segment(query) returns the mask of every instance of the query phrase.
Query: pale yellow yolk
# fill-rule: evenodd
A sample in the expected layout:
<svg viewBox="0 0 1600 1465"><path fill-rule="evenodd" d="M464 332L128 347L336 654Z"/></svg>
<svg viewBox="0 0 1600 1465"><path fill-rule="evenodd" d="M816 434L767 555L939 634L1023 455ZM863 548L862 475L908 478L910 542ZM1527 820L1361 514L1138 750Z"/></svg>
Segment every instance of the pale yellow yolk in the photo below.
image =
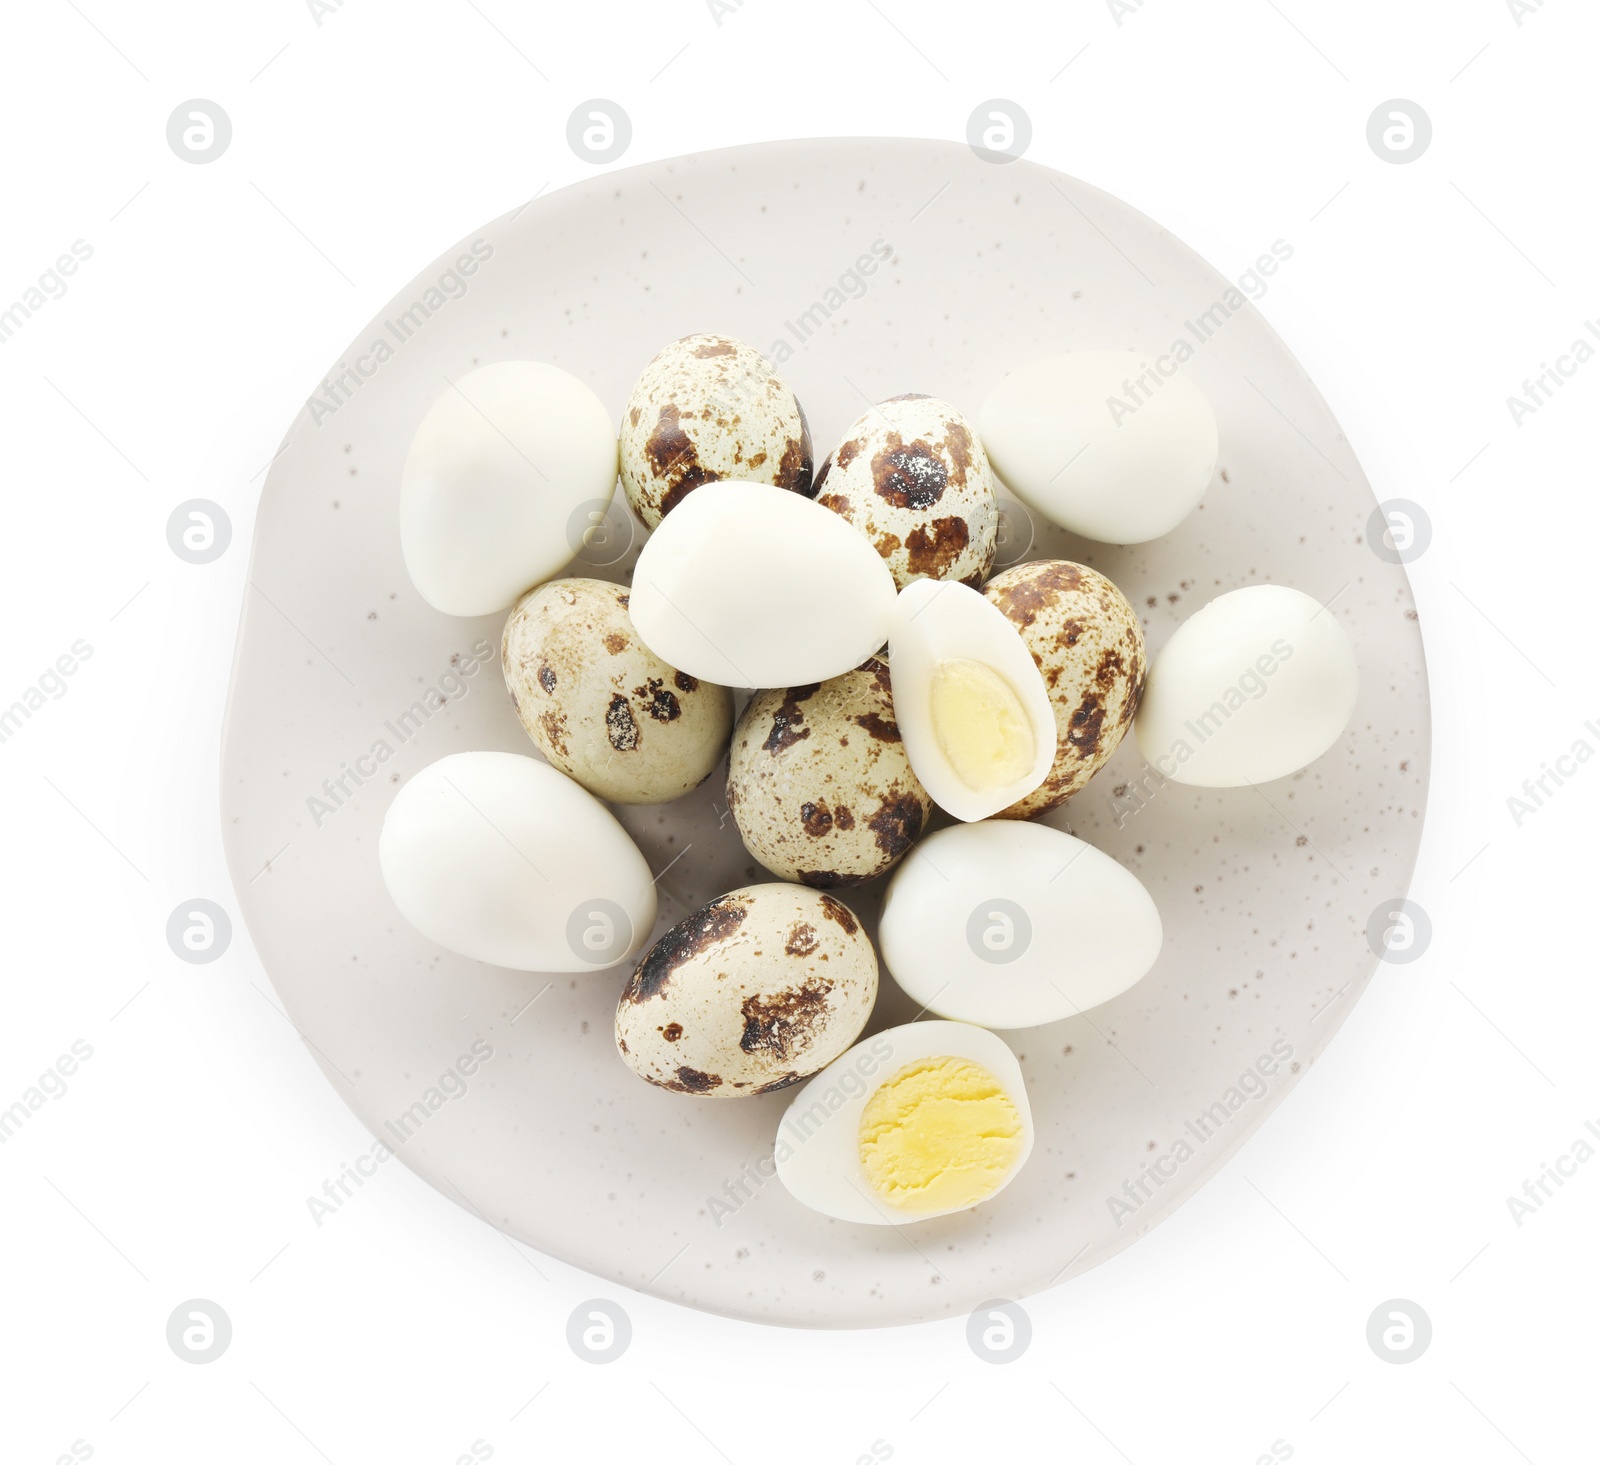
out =
<svg viewBox="0 0 1600 1465"><path fill-rule="evenodd" d="M977 1063L957 1057L930 1057L905 1065L872 1094L861 1115L859 1149L863 1173L877 1197L893 1208L914 1214L968 1208L984 1200L1001 1186L1017 1162L1023 1148L1023 1126L1017 1109L992 1073Z"/></svg>
<svg viewBox="0 0 1600 1465"><path fill-rule="evenodd" d="M1010 684L988 665L969 659L950 659L939 662L931 681L929 701L934 736L954 772L968 788L980 792L1003 787L1024 777L1033 765L1036 745L1033 729L1020 698Z"/></svg>

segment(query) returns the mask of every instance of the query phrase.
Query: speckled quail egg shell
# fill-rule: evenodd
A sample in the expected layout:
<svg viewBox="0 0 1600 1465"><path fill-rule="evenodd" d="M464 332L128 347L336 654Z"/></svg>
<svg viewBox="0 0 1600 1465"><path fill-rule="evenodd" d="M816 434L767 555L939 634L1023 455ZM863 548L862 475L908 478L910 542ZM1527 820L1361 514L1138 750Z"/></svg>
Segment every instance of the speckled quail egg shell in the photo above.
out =
<svg viewBox="0 0 1600 1465"><path fill-rule="evenodd" d="M899 592L890 626L889 656L894 707L910 765L937 804L957 819L971 821L987 818L1033 791L1048 774L1055 754L1055 730L1051 707L1041 675L1014 627L982 594L958 583L919 580ZM980 789L970 786L960 775L937 734L933 702L936 681L945 662L971 662L988 669L1014 693L1031 736L1031 759L1019 776L999 785Z"/></svg>
<svg viewBox="0 0 1600 1465"><path fill-rule="evenodd" d="M891 574L872 548L837 516L802 497L764 484L708 483L679 506L650 537L637 561L631 586L630 615L642 639L662 660L695 676L732 688L782 687L824 680L853 668L884 646L896 596Z"/></svg>
<svg viewBox="0 0 1600 1465"><path fill-rule="evenodd" d="M610 415L590 387L570 374L545 362L509 361L481 367L447 383L417 429L404 463L400 491L400 541L407 569L417 590L434 609L455 616L477 616L504 610L529 588L559 571L582 547L573 522L585 527L612 502L617 477L617 449Z"/></svg>
<svg viewBox="0 0 1600 1465"><path fill-rule="evenodd" d="M932 810L932 800L911 769L895 719L888 665L875 657L854 670L819 684L757 692L738 720L729 754L728 804L747 850L775 875L821 889L852 885L887 871L919 837Z"/></svg>
<svg viewBox="0 0 1600 1465"><path fill-rule="evenodd" d="M1113 999L1144 977L1160 956L1164 930L1155 903L1139 879L1108 855L1069 834L1043 824L985 821L948 827L927 837L896 871L886 891L879 932L884 963L899 986L919 1005L940 1016L992 1028L1016 1029L1056 1022Z"/></svg>
<svg viewBox="0 0 1600 1465"><path fill-rule="evenodd" d="M764 483L807 496L813 495L813 452L808 423L796 396L762 354L740 341L719 335L695 334L674 341L658 353L642 371L625 405L619 442L622 483L629 502L647 528L653 529L692 491L706 482L727 479Z"/></svg>
<svg viewBox="0 0 1600 1465"><path fill-rule="evenodd" d="M890 1205L876 1195L862 1165L860 1135L863 1113L878 1088L906 1066L926 1059L955 1058L978 1064L995 1078L1021 1121L1021 1143L1008 1175L979 1205L993 1199L1021 1171L1035 1142L1031 1110L1020 1064L1005 1041L989 1030L959 1022L930 1019L887 1029L857 1044L798 1090L778 1128L773 1147L777 1173L786 1190L798 1201L823 1215L860 1224L899 1226L953 1212L938 1209L912 1214Z"/></svg>
<svg viewBox="0 0 1600 1465"><path fill-rule="evenodd" d="M890 567L898 589L919 578L960 581L976 588L988 573L994 557L999 520L996 484L983 446L967 419L946 401L922 394L908 394L879 403L855 421L816 473L817 501L839 514L866 536Z"/></svg>
<svg viewBox="0 0 1600 1465"><path fill-rule="evenodd" d="M732 698L727 689L675 670L650 651L636 634L627 611L628 591L599 580L574 578L550 582L525 596L507 620L502 640L502 663L507 686L525 731L550 762L599 797L623 804L656 804L678 798L701 783L720 763L732 723Z"/></svg>
<svg viewBox="0 0 1600 1465"><path fill-rule="evenodd" d="M851 910L831 895L790 884L762 884L731 891L683 920L661 937L640 962L619 1002L614 1035L622 1059L644 1080L677 1092L723 1098L747 1096L785 1087L824 1067L852 1044L869 1017L877 991L879 965L871 943Z"/></svg>
<svg viewBox="0 0 1600 1465"><path fill-rule="evenodd" d="M475 751L449 755L425 767L401 787L386 813L377 844L383 882L401 915L425 937L452 951L496 966L539 972L590 972L632 957L643 946L656 917L656 889L650 869L630 837L605 806L560 771L532 757L503 752Z"/></svg>
<svg viewBox="0 0 1600 1465"><path fill-rule="evenodd" d="M1030 818L1056 807L1083 787L1113 754L1134 721L1144 688L1147 668L1144 644L1136 613L1116 585L1093 569L1067 561L1039 560L1019 565L994 577L982 592L1018 630L1045 682L1056 726L1056 757L1047 776L1037 789L996 815L1001 818Z"/></svg>
<svg viewBox="0 0 1600 1465"><path fill-rule="evenodd" d="M1264 584L1244 587L1217 597L1183 623L1155 658L1136 730L1141 753L1160 775L1180 783L1213 788L1260 784L1296 772L1327 752L1339 740L1354 713L1360 686L1356 654L1335 612L1315 598L1291 587Z"/></svg>

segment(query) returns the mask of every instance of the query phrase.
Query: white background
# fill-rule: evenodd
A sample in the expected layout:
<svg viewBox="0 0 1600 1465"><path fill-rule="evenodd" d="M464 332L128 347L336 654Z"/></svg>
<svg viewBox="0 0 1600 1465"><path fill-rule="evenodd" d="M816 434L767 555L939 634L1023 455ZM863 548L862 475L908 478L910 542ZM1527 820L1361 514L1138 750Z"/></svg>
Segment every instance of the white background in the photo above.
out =
<svg viewBox="0 0 1600 1465"><path fill-rule="evenodd" d="M6 13L0 310L81 238L93 257L0 348L5 409L2 706L82 638L94 654L0 750L6 946L0 1109L80 1040L94 1055L1 1146L0 1452L8 1462L103 1461L447 1462L476 1457L765 1461L965 1460L1014 1451L1086 1462L1326 1461L1558 1461L1592 1456L1600 1163L1585 1164L1518 1226L1506 1200L1600 1120L1592 911L1600 767L1588 764L1518 828L1505 801L1600 718L1594 625L1595 474L1590 450L1600 359L1518 427L1505 400L1599 317L1592 84L1600 17L1578 0L1493 0L1132 0L983 6L887 0L750 0L718 23L702 0L530 8L504 0L334 0L319 23L303 0L166 3L45 0ZM218 836L216 754L259 475L297 404L381 303L459 236L535 194L593 173L566 145L567 115L588 97L616 99L634 122L627 163L758 139L857 134L961 138L978 102L1008 97L1032 116L1030 157L1107 189L1160 220L1231 276L1279 237L1296 251L1260 305L1322 385L1379 489L1426 505L1434 540L1413 570L1434 685L1435 772L1416 898L1434 921L1426 957L1384 970L1328 1054L1235 1162L1158 1231L1097 1272L1028 1302L1033 1345L1003 1368L975 1358L961 1321L858 1335L761 1330L623 1293L514 1245L392 1163L319 1229L305 1199L371 1144L290 1030L242 930L214 965L180 963L163 936L169 911L200 895L237 914ZM634 1324L631 1349L606 1367L580 1361L564 1341L568 1314L595 1295L620 1300ZM168 514L200 495L227 506L235 541L213 565L183 564L165 541ZM196 96L220 102L234 122L231 148L205 167L180 161L165 141L168 115ZM1427 155L1398 167L1368 147L1367 117L1391 97L1420 102L1435 125ZM219 1303L233 1321L229 1351L202 1367L168 1348L167 1317L192 1297ZM1425 1356L1396 1366L1368 1347L1367 1317L1393 1297L1420 1304L1434 1325Z"/></svg>

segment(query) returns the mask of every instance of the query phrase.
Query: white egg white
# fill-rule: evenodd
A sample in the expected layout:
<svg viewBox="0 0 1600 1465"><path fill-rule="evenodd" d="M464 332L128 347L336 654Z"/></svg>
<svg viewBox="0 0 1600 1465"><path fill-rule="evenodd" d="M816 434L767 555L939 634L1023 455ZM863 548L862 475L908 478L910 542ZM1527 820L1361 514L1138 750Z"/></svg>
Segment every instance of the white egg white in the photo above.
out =
<svg viewBox="0 0 1600 1465"><path fill-rule="evenodd" d="M1237 787L1267 782L1300 770L1329 750L1339 739L1353 715L1360 685L1356 654L1335 612L1301 591L1279 585L1253 585L1218 596L1180 626L1153 661L1135 728L1141 754L1165 778L1200 787Z"/></svg>
<svg viewBox="0 0 1600 1465"><path fill-rule="evenodd" d="M737 688L788 687L823 681L854 668L884 645L896 596L892 574L874 548L842 518L801 495L764 484L720 480L699 486L664 518L641 552L631 585L630 614L642 640L662 661L695 677Z"/></svg>
<svg viewBox="0 0 1600 1465"><path fill-rule="evenodd" d="M479 750L446 756L423 769L401 788L386 814L377 848L384 885L403 917L424 936L450 950L489 964L520 970L558 973L598 971L635 956L647 941L656 915L656 888L647 863L625 830L599 801L563 773L531 757Z"/></svg>
<svg viewBox="0 0 1600 1465"><path fill-rule="evenodd" d="M958 820L984 820L1034 791L1048 776L1056 754L1055 718L1041 673L1014 625L982 594L958 583L926 580L913 581L897 597L889 627L889 660L894 711L912 769L935 802ZM948 660L974 661L991 669L1017 694L1034 736L1034 759L1024 776L989 790L972 789L958 774L935 736L931 706L932 685L941 663Z"/></svg>
<svg viewBox="0 0 1600 1465"><path fill-rule="evenodd" d="M1150 356L1104 350L1065 353L1016 369L992 389L980 412L980 434L995 471L1018 498L1056 524L1094 540L1117 544L1143 543L1172 531L1199 503L1217 470L1219 429L1206 395L1181 371L1181 363L1170 352Z"/></svg>
<svg viewBox="0 0 1600 1465"><path fill-rule="evenodd" d="M886 1030L855 1045L809 1081L795 1096L778 1128L774 1148L777 1173L791 1196L810 1208L833 1218L869 1225L902 1225L952 1213L948 1211L909 1214L885 1203L875 1194L861 1168L859 1131L863 1111L875 1090L905 1066L926 1058L951 1057L969 1060L992 1073L1018 1112L1023 1128L1023 1143L1015 1163L996 1193L1012 1180L1026 1162L1035 1136L1021 1068L1006 1042L985 1029L958 1022L921 1021Z"/></svg>
<svg viewBox="0 0 1600 1465"><path fill-rule="evenodd" d="M479 368L446 385L416 431L401 475L400 539L408 573L421 596L438 611L455 616L482 616L509 608L522 593L568 564L582 544L578 536L611 502L617 479L617 441L610 415L592 390L572 374L544 363L511 360Z"/></svg>
<svg viewBox="0 0 1600 1465"><path fill-rule="evenodd" d="M1163 928L1156 905L1138 878L1100 850L1047 825L1005 820L954 825L929 836L913 849L889 883L880 921L880 945L884 963L898 984L915 1001L943 1017L991 1028L1018 1029L1058 1021L1110 1000L1136 984L1156 962L1162 948Z"/></svg>

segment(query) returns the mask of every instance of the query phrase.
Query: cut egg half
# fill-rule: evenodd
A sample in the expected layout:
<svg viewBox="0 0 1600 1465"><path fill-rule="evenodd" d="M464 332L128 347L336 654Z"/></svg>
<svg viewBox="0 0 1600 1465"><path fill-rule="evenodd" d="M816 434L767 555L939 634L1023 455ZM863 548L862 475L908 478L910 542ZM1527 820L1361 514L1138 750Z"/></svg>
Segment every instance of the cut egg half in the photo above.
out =
<svg viewBox="0 0 1600 1465"><path fill-rule="evenodd" d="M1079 350L1022 366L995 385L981 408L980 432L995 471L1018 498L1054 523L1084 537L1115 544L1143 543L1172 532L1193 512L1215 476L1219 452L1219 426L1206 394L1180 370L1187 357L1180 351L1150 358L1127 351Z"/></svg>
<svg viewBox="0 0 1600 1465"><path fill-rule="evenodd" d="M855 668L884 645L895 600L893 575L871 544L842 518L795 492L753 482L720 481L703 484L677 504L647 541L634 570L629 609L634 626L649 649L675 669L723 686L752 689L793 687L823 681Z"/></svg>
<svg viewBox="0 0 1600 1465"><path fill-rule="evenodd" d="M616 437L609 412L587 384L558 367L542 362L506 361L481 367L447 383L417 429L405 460L400 487L400 540L406 567L417 590L434 609L453 616L476 617L509 609L525 591L560 571L581 547L576 525L586 526L611 503L618 475Z"/></svg>
<svg viewBox="0 0 1600 1465"><path fill-rule="evenodd" d="M1339 742L1356 711L1360 680L1356 653L1336 614L1323 602L1293 587L1257 583L1219 595L1179 626L1153 661L1134 729L1141 753L1159 777L1198 787L1229 788L1268 783L1308 766Z"/></svg>
<svg viewBox="0 0 1600 1465"><path fill-rule="evenodd" d="M496 751L468 751L445 756L416 773L396 794L385 816L376 849L383 882L399 913L424 937L457 954L512 970L554 973L596 972L636 956L648 940L657 912L655 879L638 847L604 804L563 773L536 758Z"/></svg>
<svg viewBox="0 0 1600 1465"><path fill-rule="evenodd" d="M884 963L898 984L920 1007L937 1015L989 1028L1020 1029L1061 1021L1120 996L1145 976L1160 957L1164 933L1158 909L1140 880L1107 854L1050 825L996 819L951 826L922 839L889 881L878 932Z"/></svg>
<svg viewBox="0 0 1600 1465"><path fill-rule="evenodd" d="M898 595L889 626L889 658L894 711L912 769L937 804L962 822L985 819L1031 793L1048 776L1057 750L1054 718L1043 678L1015 627L997 607L966 585L924 579L911 583Z"/></svg>
<svg viewBox="0 0 1600 1465"><path fill-rule="evenodd" d="M1006 1042L987 1030L957 1022L925 1020L889 1029L859 1043L815 1076L797 1094L780 1124L774 1147L777 1173L788 1192L804 1205L832 1218L870 1225L901 1225L967 1210L992 1198L1012 1180L1031 1152L1034 1130L1021 1068Z"/></svg>

